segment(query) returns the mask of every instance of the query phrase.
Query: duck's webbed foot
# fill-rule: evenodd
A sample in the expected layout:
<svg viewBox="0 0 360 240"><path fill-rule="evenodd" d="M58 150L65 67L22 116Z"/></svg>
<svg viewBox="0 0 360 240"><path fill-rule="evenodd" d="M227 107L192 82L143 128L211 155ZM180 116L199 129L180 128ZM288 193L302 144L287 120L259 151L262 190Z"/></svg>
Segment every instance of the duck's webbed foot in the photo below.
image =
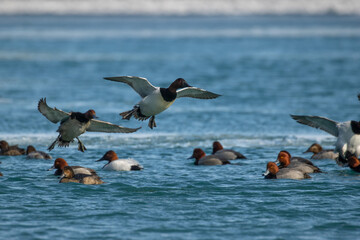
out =
<svg viewBox="0 0 360 240"><path fill-rule="evenodd" d="M130 119L135 112L137 110L133 109L132 110L123 112L119 114L122 116L122 119L130 120Z"/></svg>
<svg viewBox="0 0 360 240"><path fill-rule="evenodd" d="M155 119L155 116L152 116L149 121L148 125L152 130L154 127L158 127L156 125Z"/></svg>
<svg viewBox="0 0 360 240"><path fill-rule="evenodd" d="M78 141L78 150L82 152L85 152L83 151L87 150L85 146L80 140L77 136L76 138Z"/></svg>
<svg viewBox="0 0 360 240"><path fill-rule="evenodd" d="M53 148L54 150L54 148L56 144L59 140L60 138L60 134L55 141L48 147L48 151L51 151Z"/></svg>

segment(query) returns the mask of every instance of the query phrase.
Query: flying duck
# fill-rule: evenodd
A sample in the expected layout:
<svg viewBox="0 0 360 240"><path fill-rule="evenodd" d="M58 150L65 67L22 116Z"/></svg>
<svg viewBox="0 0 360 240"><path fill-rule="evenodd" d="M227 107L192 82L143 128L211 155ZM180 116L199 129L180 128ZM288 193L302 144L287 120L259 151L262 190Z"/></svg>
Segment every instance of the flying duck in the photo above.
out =
<svg viewBox="0 0 360 240"><path fill-rule="evenodd" d="M155 120L155 116L170 107L174 102L178 98L185 97L189 97L201 99L213 99L219 97L220 95L198 88L189 86L187 82L183 78L179 78L174 81L168 88L162 88L153 86L146 78L130 76L122 76L118 77L105 77L104 79L112 81L120 82L128 84L131 87L141 96L142 100L135 105L132 110L120 113L123 119L129 120L132 116L137 119L141 121L145 120L150 118L148 126L152 129L156 126Z"/></svg>
<svg viewBox="0 0 360 240"><path fill-rule="evenodd" d="M299 123L323 130L337 138L335 145L335 153L339 153L339 156L336 160L337 164L341 166L346 166L348 162L346 155L348 154L353 154L358 158L360 154L360 122L354 121L338 122L328 119L324 117L315 116L311 116L289 115Z"/></svg>
<svg viewBox="0 0 360 240"><path fill-rule="evenodd" d="M58 123L60 120L60 125L57 131L59 134L56 140L49 146L48 150L50 151L54 148L56 144L61 147L68 147L75 137L78 141L78 150L83 152L87 149L78 137L87 131L96 132L123 133L131 133L136 131L141 128L132 129L134 128L127 128L107 122L93 119L97 117L95 111L91 109L84 113L76 112L65 112L56 108L50 108L46 102L46 98L41 98L38 104L38 108L39 112L43 114L47 119L54 123Z"/></svg>

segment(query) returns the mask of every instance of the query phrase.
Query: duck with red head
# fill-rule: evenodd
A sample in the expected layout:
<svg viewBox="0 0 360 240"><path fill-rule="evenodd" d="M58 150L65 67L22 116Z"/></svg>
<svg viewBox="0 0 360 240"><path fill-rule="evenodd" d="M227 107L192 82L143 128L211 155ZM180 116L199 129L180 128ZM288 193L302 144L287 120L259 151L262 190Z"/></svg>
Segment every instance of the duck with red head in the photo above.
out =
<svg viewBox="0 0 360 240"><path fill-rule="evenodd" d="M156 126L155 119L155 115L159 114L171 106L177 98L186 97L196 98L201 99L211 99L216 98L220 95L198 88L190 86L183 78L179 78L174 81L168 88L162 88L153 86L149 81L145 78L130 76L122 76L118 77L109 77L103 78L107 80L125 83L134 89L140 96L142 100L136 104L132 110L120 113L123 119L129 120L133 115L135 119L142 121L150 118L148 126L152 129Z"/></svg>
<svg viewBox="0 0 360 240"><path fill-rule="evenodd" d="M224 149L220 142L218 141L214 141L213 144L213 150L212 154L213 154L219 157L220 159L225 160L246 159L246 157L240 153L236 151L229 149Z"/></svg>
<svg viewBox="0 0 360 240"><path fill-rule="evenodd" d="M100 178L100 177L96 175L80 174L75 173L74 169L72 167L68 166L67 166L65 167L64 167L62 175L61 175L59 183L78 183L90 185L102 184L104 183Z"/></svg>
<svg viewBox="0 0 360 240"><path fill-rule="evenodd" d="M279 169L275 162L268 162L266 172L262 175L265 176L265 179L293 179L297 180L302 179L311 178L308 174L293 168L285 168Z"/></svg>
<svg viewBox="0 0 360 240"><path fill-rule="evenodd" d="M114 151L110 150L111 151L106 152L103 157L96 161L108 161L108 163L103 166L104 171L105 170L112 171L126 171L137 170L141 170L144 168L134 159L129 158L127 159L119 159L117 155Z"/></svg>
<svg viewBox="0 0 360 240"><path fill-rule="evenodd" d="M354 155L352 155L348 157L348 164L349 166L353 171L360 172L360 162L358 158Z"/></svg>
<svg viewBox="0 0 360 240"><path fill-rule="evenodd" d="M313 164L310 160L298 157L292 157L290 153L284 150L279 152L276 163L280 163L279 168L293 168L302 171L306 173L320 173L321 171L320 169Z"/></svg>
<svg viewBox="0 0 360 240"><path fill-rule="evenodd" d="M193 154L187 159L195 158L194 166L195 165L222 165L229 164L231 163L227 160L222 160L218 157L215 155L206 155L204 151L203 150L199 148L195 148L193 151Z"/></svg>
<svg viewBox="0 0 360 240"><path fill-rule="evenodd" d="M28 159L52 159L52 157L48 154L42 151L38 151L31 145L29 145L26 150L26 154Z"/></svg>
<svg viewBox="0 0 360 240"><path fill-rule="evenodd" d="M315 160L322 159L334 159L334 160L338 158L339 154L334 152L334 150L327 150L323 149L321 145L317 143L315 143L311 145L304 153L312 152L313 154L311 158L312 159L317 159Z"/></svg>
<svg viewBox="0 0 360 240"><path fill-rule="evenodd" d="M18 147L18 145L10 146L7 141L3 140L1 140L0 143L0 155L10 156L14 156L23 155L25 154L25 150L21 148Z"/></svg>
<svg viewBox="0 0 360 240"><path fill-rule="evenodd" d="M49 146L48 150L51 151L57 143L61 147L67 147L76 138L78 141L78 150L83 152L87 149L78 137L87 131L97 132L120 133L129 133L137 131L140 128L133 129L120 126L111 123L98 120L95 120L96 116L95 111L91 109L84 113L76 112L70 112L72 113L65 112L56 108L50 108L47 104L46 99L40 99L38 104L38 108L39 112L43 114L47 119L54 123L60 122L60 125L57 131L59 134L56 140Z"/></svg>
<svg viewBox="0 0 360 240"><path fill-rule="evenodd" d="M54 174L55 175L62 175L63 173L64 168L67 166L69 166L67 162L62 158L57 158L54 162L53 166L49 169L47 170L50 171L54 169L57 169ZM93 175L97 175L96 171L90 168L86 168L81 166L70 166L73 170L75 174L80 174Z"/></svg>

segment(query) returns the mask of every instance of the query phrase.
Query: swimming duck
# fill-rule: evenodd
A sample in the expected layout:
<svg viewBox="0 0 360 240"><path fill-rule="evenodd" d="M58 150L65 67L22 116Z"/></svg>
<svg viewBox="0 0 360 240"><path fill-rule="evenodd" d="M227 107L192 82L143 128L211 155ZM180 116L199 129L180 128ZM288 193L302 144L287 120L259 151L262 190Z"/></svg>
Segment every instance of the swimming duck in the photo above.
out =
<svg viewBox="0 0 360 240"><path fill-rule="evenodd" d="M10 146L9 145L5 140L1 140L0 143L0 155L12 156L23 155L25 154L25 150L21 148L18 147L18 145Z"/></svg>
<svg viewBox="0 0 360 240"><path fill-rule="evenodd" d="M187 159L195 158L194 166L195 165L222 165L229 164L231 163L227 160L223 160L218 157L219 156L213 155L208 155L206 156L205 152L201 149L199 148L197 148L193 150L193 155Z"/></svg>
<svg viewBox="0 0 360 240"><path fill-rule="evenodd" d="M84 152L86 149L84 145L78 137L87 131L96 132L121 133L130 133L136 131L141 128L132 129L134 128L127 128L107 122L93 119L97 117L95 111L91 109L84 113L76 112L70 112L72 113L65 112L56 108L50 108L46 102L46 98L42 98L39 102L38 107L39 112L43 114L47 119L54 123L56 123L60 121L60 125L57 131L59 134L56 140L49 146L48 150L50 151L54 148L57 143L61 147L68 147L75 137L78 141L78 150Z"/></svg>
<svg viewBox="0 0 360 240"><path fill-rule="evenodd" d="M59 183L68 183L70 182L79 183L92 185L97 184L102 184L104 183L100 178L99 176L95 175L79 174L75 174L75 173L72 167L68 166L66 166L63 171L63 173L61 176Z"/></svg>
<svg viewBox="0 0 360 240"><path fill-rule="evenodd" d="M53 166L49 169L47 170L50 171L54 169L57 169L54 174L55 175L62 175L65 167L69 165L68 164L63 158L57 158L54 162ZM81 166L71 166L75 174L80 174L93 175L97 175L96 171L90 168L86 168Z"/></svg>
<svg viewBox="0 0 360 240"><path fill-rule="evenodd" d="M28 159L52 159L52 157L48 154L42 151L36 151L35 147L34 147L31 145L29 145L26 150L26 154Z"/></svg>
<svg viewBox="0 0 360 240"><path fill-rule="evenodd" d="M218 157L223 160L230 160L241 159L245 159L247 158L240 153L236 151L229 149L223 149L223 147L219 141L214 141L213 144L213 150L212 154L216 155Z"/></svg>
<svg viewBox="0 0 360 240"><path fill-rule="evenodd" d="M103 166L104 171L105 170L121 171L140 170L144 168L135 160L133 159L119 159L117 155L114 151L110 150L111 151L106 152L102 158L96 161L108 161L108 163Z"/></svg>
<svg viewBox="0 0 360 240"><path fill-rule="evenodd" d="M296 157L292 157L290 153L286 151L280 151L277 158L276 163L280 163L279 168L293 168L301 171L307 173L319 173L322 171L317 167L309 160L304 158Z"/></svg>
<svg viewBox="0 0 360 240"><path fill-rule="evenodd" d="M296 179L294 180L302 179L311 178L308 174L303 172L296 169L290 168L285 168L279 169L275 162L268 162L266 172L262 175L265 176L265 179Z"/></svg>
<svg viewBox="0 0 360 240"><path fill-rule="evenodd" d="M311 159L336 159L339 155L338 153L334 153L334 150L327 150L323 149L321 145L317 143L315 143L311 145L304 153L312 152L313 154L311 157Z"/></svg>
<svg viewBox="0 0 360 240"><path fill-rule="evenodd" d="M358 158L356 156L352 155L353 156L348 157L348 164L349 166L353 171L360 172L360 162Z"/></svg>
<svg viewBox="0 0 360 240"><path fill-rule="evenodd" d="M178 98L185 97L189 97L201 99L211 99L216 98L220 95L198 88L189 86L185 80L181 78L176 79L168 88L162 88L153 86L146 78L130 76L122 76L118 77L105 77L104 79L112 81L121 82L128 84L131 87L140 95L142 99L132 110L120 113L123 119L129 120L133 115L134 118L142 121L150 118L148 126L152 129L156 126L155 120L155 116L170 107L174 102ZM181 88L184 89L177 90Z"/></svg>
<svg viewBox="0 0 360 240"><path fill-rule="evenodd" d="M323 117L313 116L309 116L289 115L299 123L323 130L332 135L338 138L335 144L335 148L334 152L339 153L339 157L336 160L337 164L341 166L346 166L347 162L346 153L354 154L358 158L360 154L360 122L355 121L339 122L334 121Z"/></svg>

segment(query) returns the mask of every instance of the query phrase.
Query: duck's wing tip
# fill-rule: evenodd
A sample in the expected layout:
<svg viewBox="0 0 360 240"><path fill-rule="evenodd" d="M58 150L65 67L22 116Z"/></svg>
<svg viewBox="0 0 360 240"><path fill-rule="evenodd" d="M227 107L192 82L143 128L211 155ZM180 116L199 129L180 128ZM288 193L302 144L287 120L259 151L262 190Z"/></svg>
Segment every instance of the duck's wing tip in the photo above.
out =
<svg viewBox="0 0 360 240"><path fill-rule="evenodd" d="M118 76L116 77L104 77L105 80L109 80L112 81L125 83L127 84L135 90L140 96L144 98L146 96L152 93L156 89L146 78L133 76Z"/></svg>
<svg viewBox="0 0 360 240"><path fill-rule="evenodd" d="M222 95L218 94L199 88L195 87L187 87L177 91L177 98L186 97L188 97L200 99L214 99Z"/></svg>
<svg viewBox="0 0 360 240"><path fill-rule="evenodd" d="M63 111L56 108L52 108L47 105L46 98L41 98L38 103L38 111L43 115L50 121L54 123L56 123L60 121L71 114L68 113Z"/></svg>
<svg viewBox="0 0 360 240"><path fill-rule="evenodd" d="M290 114L291 117L299 123L310 126L314 128L317 128L327 132L332 135L337 137L339 133L338 134L337 122L324 117L314 116L298 115L294 115Z"/></svg>
<svg viewBox="0 0 360 240"><path fill-rule="evenodd" d="M135 128L129 128L103 121L99 120L92 119L89 128L88 127L87 131L95 132L99 132L118 133L132 133L137 131L142 128L141 127Z"/></svg>

